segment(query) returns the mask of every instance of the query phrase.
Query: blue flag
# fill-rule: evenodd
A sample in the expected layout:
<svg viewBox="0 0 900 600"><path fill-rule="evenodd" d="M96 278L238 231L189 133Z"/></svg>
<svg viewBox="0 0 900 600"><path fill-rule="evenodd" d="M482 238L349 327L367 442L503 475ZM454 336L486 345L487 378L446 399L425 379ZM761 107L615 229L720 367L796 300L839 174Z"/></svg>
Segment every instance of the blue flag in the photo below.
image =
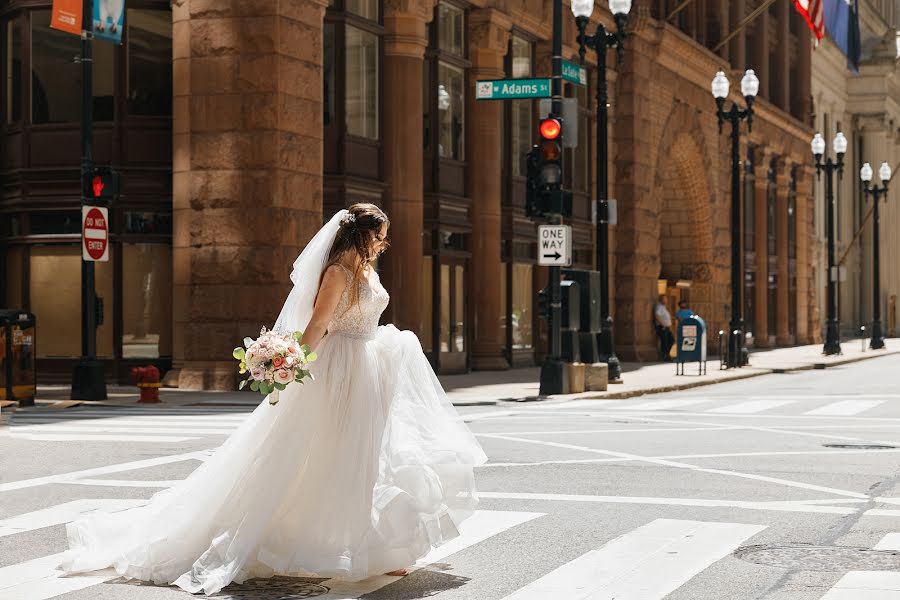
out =
<svg viewBox="0 0 900 600"><path fill-rule="evenodd" d="M861 41L858 6L858 0L824 0L824 20L825 28L835 43L847 55L848 67L852 72L858 74L858 70L861 52Z"/></svg>

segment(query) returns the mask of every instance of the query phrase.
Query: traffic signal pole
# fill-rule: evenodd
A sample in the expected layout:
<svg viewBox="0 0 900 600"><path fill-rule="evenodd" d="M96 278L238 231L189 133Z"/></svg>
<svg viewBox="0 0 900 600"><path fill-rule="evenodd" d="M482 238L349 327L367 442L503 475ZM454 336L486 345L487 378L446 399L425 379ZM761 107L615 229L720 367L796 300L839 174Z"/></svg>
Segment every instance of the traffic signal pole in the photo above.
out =
<svg viewBox="0 0 900 600"><path fill-rule="evenodd" d="M542 366L540 381L540 392L541 396L568 392L565 364L561 360L561 269L557 266L549 266L550 305L549 325L550 333L550 351ZM562 0L553 0L552 72L551 87L551 112L558 119L562 114ZM549 224L561 224L561 215L554 213L548 216ZM562 155L559 161L562 165Z"/></svg>
<svg viewBox="0 0 900 600"><path fill-rule="evenodd" d="M102 365L96 356L97 317L96 306L95 271L95 262L82 260L82 355L74 368L72 380L71 398L77 400L107 400L106 383ZM81 52L80 64L82 72L81 157L81 205L91 204L86 194L93 169L92 146L92 129L93 123L92 106L92 33L93 5L92 0L84 0L83 5Z"/></svg>

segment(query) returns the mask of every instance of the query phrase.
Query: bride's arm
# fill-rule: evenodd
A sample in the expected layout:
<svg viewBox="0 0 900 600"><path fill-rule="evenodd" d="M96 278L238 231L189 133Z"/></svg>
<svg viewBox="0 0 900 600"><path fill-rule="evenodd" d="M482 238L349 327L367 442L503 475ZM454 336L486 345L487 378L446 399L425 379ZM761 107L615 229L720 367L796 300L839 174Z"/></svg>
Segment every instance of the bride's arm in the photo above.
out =
<svg viewBox="0 0 900 600"><path fill-rule="evenodd" d="M347 284L346 276L339 266L333 265L325 271L316 299L312 316L302 338L302 343L309 345L314 351L325 335L328 326L340 301L343 292Z"/></svg>

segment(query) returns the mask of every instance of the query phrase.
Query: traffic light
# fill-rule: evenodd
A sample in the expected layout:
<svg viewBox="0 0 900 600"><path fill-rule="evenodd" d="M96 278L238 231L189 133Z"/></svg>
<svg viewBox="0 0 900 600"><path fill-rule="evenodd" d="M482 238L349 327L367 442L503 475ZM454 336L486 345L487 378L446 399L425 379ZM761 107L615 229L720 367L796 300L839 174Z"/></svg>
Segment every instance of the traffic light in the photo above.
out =
<svg viewBox="0 0 900 600"><path fill-rule="evenodd" d="M551 312L550 303L550 291L549 286L538 291L538 307L537 312L538 316L549 321Z"/></svg>
<svg viewBox="0 0 900 600"><path fill-rule="evenodd" d="M84 186L83 194L85 198L97 201L113 200L119 195L120 179L119 172L107 166L99 166L94 168L89 172L85 173L83 178Z"/></svg>
<svg viewBox="0 0 900 600"><path fill-rule="evenodd" d="M552 115L540 122L539 130L541 135L540 150L540 168L539 181L542 188L547 191L561 188L562 180L562 162L561 133L562 129L560 121Z"/></svg>
<svg viewBox="0 0 900 600"><path fill-rule="evenodd" d="M562 128L560 120L551 115L541 120L539 130L542 139L526 156L526 214L533 218L545 218L552 214L572 216L572 193L562 189Z"/></svg>

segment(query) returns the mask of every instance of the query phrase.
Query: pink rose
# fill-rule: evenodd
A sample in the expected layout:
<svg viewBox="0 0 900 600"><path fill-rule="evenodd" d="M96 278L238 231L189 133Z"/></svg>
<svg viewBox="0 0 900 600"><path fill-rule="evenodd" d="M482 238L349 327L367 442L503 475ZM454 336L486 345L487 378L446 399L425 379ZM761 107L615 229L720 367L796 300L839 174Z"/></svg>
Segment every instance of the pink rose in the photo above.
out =
<svg viewBox="0 0 900 600"><path fill-rule="evenodd" d="M294 375L292 371L287 369L278 369L274 371L274 378L275 382L282 384L288 384L294 380Z"/></svg>
<svg viewBox="0 0 900 600"><path fill-rule="evenodd" d="M272 358L273 366L273 367L277 369L281 368L284 364L284 358L281 356L276 356Z"/></svg>
<svg viewBox="0 0 900 600"><path fill-rule="evenodd" d="M255 380L259 381L265 379L265 369L261 368L262 367L258 367L251 370L251 377Z"/></svg>

